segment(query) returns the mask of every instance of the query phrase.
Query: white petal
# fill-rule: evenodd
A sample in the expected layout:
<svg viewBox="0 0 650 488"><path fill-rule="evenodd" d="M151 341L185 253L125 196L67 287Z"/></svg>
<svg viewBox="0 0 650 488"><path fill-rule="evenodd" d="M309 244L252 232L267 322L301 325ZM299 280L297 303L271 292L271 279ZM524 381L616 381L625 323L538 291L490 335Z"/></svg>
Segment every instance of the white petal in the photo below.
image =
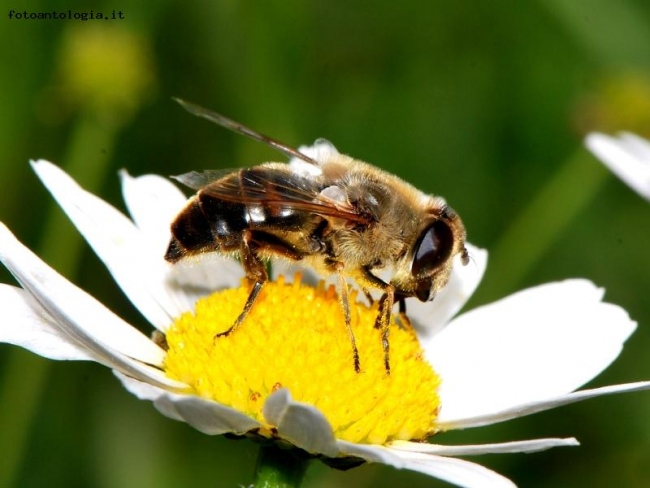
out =
<svg viewBox="0 0 650 488"><path fill-rule="evenodd" d="M185 294L193 301L216 290L238 287L245 275L242 265L232 258L214 252L185 258L173 265L168 278L182 287Z"/></svg>
<svg viewBox="0 0 650 488"><path fill-rule="evenodd" d="M380 445L362 444L352 443L347 441L337 440L338 447L341 453L346 455L355 456L365 460L371 463L379 463L388 465L400 469L405 468L405 463L395 450Z"/></svg>
<svg viewBox="0 0 650 488"><path fill-rule="evenodd" d="M213 401L201 398L191 394L174 393L152 386L116 372L116 375L129 391L141 399L153 401L155 406L162 414L175 420L184 421L201 432L208 435L219 435L227 433L242 434L261 427L260 423L242 413Z"/></svg>
<svg viewBox="0 0 650 488"><path fill-rule="evenodd" d="M242 434L261 426L257 421L233 409L212 401L189 395L180 395L169 393L166 396L171 400L178 414L183 420L196 429L205 434L212 435L219 435L227 433Z"/></svg>
<svg viewBox="0 0 650 488"><path fill-rule="evenodd" d="M453 446L432 444L401 441L395 441L388 447L398 450L431 454L446 456L465 456L489 454L520 453L532 453L547 450L555 447L578 446L579 442L574 438L548 438L544 439L539 439L490 444L472 445L457 445Z"/></svg>
<svg viewBox="0 0 650 488"><path fill-rule="evenodd" d="M407 304L407 313L417 328L419 335L426 337L431 337L440 332L461 309L472 295L480 282L486 269L488 257L487 251L467 243L466 245L470 256L470 261L467 266L462 265L460 256L456 256L450 278L446 286L438 293L433 301L423 303L415 299L408 299Z"/></svg>
<svg viewBox="0 0 650 488"><path fill-rule="evenodd" d="M645 198L650 200L650 144L643 139L632 134L623 134L617 138L595 133L587 135L585 143L589 150L597 156L607 167L636 192Z"/></svg>
<svg viewBox="0 0 650 488"><path fill-rule="evenodd" d="M81 188L77 183L58 167L44 160L31 163L39 177L80 232L107 267L115 280L127 296L138 309L153 325L162 330L166 329L173 318L192 308L193 303L188 303L187 298L175 288L168 285L167 277L170 265L164 261L163 255L155 255L141 233L129 219L109 204Z"/></svg>
<svg viewBox="0 0 650 488"><path fill-rule="evenodd" d="M70 333L79 333L92 337L93 342L102 344L133 358L149 364L160 365L164 358L164 351L143 334L124 321L84 291L80 289L60 275L18 241L4 224L0 224L0 259L25 289L29 291L38 302L55 319L63 317L74 324L75 330L66 330Z"/></svg>
<svg viewBox="0 0 650 488"><path fill-rule="evenodd" d="M438 335L422 344L429 360L442 379L440 393L442 407L439 422L450 422L454 419L482 416L517 405L552 397L572 391L593 378L610 364L620 353L623 343L633 331L636 325L621 307L601 302L603 292L587 280L570 280L562 282L543 285L520 292L492 304L478 308L460 316Z"/></svg>
<svg viewBox="0 0 650 488"><path fill-rule="evenodd" d="M142 371L142 367L129 358L148 364L161 365L165 355L164 351L145 336L109 310L91 296L68 281L47 265L17 240L4 224L0 224L0 259L23 287L55 321L60 326L60 330L70 336L72 340L82 345L93 353L106 365L130 371Z"/></svg>
<svg viewBox="0 0 650 488"><path fill-rule="evenodd" d="M120 173L123 195L126 205L133 220L151 247L153 253L160 256L165 254L171 237L170 226L173 220L185 205L187 200L184 194L172 183L167 179L157 175L145 175L137 177L132 177L123 169Z"/></svg>
<svg viewBox="0 0 650 488"><path fill-rule="evenodd" d="M122 373L130 376L139 380L164 389L168 391L183 391L187 390L187 384L171 379L160 369L135 361L128 357L120 358L120 360L108 366Z"/></svg>
<svg viewBox="0 0 650 488"><path fill-rule="evenodd" d="M295 445L311 453L320 453L330 457L337 457L339 450L331 426L324 415L317 408L304 403L293 401L288 390L283 388L272 394L267 400L263 408L263 413L267 422L276 426L281 437L289 440Z"/></svg>
<svg viewBox="0 0 650 488"><path fill-rule="evenodd" d="M513 482L494 471L472 462L456 458L397 451L405 462L404 468L432 476L462 487L471 488L511 488L516 486Z"/></svg>
<svg viewBox="0 0 650 488"><path fill-rule="evenodd" d="M0 342L9 343L23 347L43 357L56 360L95 360L94 356L80 344L75 341L69 336L62 332L51 316L24 290L3 284L0 287L0 307L3 316L0 328Z"/></svg>
<svg viewBox="0 0 650 488"><path fill-rule="evenodd" d="M464 418L452 419L438 423L441 430L461 429L488 425L513 419L558 407L601 396L631 392L650 390L650 382L637 382L610 386L574 392L552 398L548 398L523 404L513 406L503 410L479 416Z"/></svg>
<svg viewBox="0 0 650 488"><path fill-rule="evenodd" d="M624 142L629 152L635 156L639 160L650 164L650 141L632 133L626 132L619 133L620 140Z"/></svg>
<svg viewBox="0 0 650 488"><path fill-rule="evenodd" d="M183 421L176 411L171 401L165 396L166 390L138 380L114 370L113 373L122 383L125 389L141 400L146 400L154 402L156 408L164 415L175 420Z"/></svg>
<svg viewBox="0 0 650 488"><path fill-rule="evenodd" d="M171 236L170 225L188 201L185 195L169 180L157 175L146 175L133 178L125 171L121 171L122 189L126 204L134 221L147 243L147 248L152 255L162 257L166 252ZM191 304L198 298L218 289L237 287L244 276L243 268L236 260L213 253L186 259L174 265L168 272L168 282L180 285L188 296Z"/></svg>
<svg viewBox="0 0 650 488"><path fill-rule="evenodd" d="M377 445L361 445L338 441L342 452L365 459L370 462L378 462L392 466L399 469L407 469L423 473L459 486L469 488L514 488L515 486L510 480L495 472L477 464L456 458L411 452L388 448Z"/></svg>

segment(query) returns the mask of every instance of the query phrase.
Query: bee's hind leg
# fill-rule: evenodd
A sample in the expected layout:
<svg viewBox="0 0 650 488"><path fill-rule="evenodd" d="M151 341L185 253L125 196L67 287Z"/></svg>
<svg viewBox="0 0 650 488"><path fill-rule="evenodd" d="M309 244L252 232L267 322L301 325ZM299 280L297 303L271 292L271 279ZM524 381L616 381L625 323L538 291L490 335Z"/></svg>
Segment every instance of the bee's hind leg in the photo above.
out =
<svg viewBox="0 0 650 488"><path fill-rule="evenodd" d="M247 278L254 283L246 302L242 311L230 328L215 335L214 338L224 337L229 335L235 331L242 323L250 312L264 285L269 279L265 265L257 254L261 248L268 252L283 256L288 259L298 261L304 257L302 253L276 237L262 231L247 229L242 232L242 237L239 248L240 258Z"/></svg>
<svg viewBox="0 0 650 488"><path fill-rule="evenodd" d="M242 311L231 327L222 332L215 334L214 338L225 337L234 332L243 322L252 308L261 291L263 286L268 280L268 274L263 263L256 253L258 246L255 240L253 231L249 230L245 230L242 234L242 239L240 245L240 256L247 278L254 282L253 286Z"/></svg>

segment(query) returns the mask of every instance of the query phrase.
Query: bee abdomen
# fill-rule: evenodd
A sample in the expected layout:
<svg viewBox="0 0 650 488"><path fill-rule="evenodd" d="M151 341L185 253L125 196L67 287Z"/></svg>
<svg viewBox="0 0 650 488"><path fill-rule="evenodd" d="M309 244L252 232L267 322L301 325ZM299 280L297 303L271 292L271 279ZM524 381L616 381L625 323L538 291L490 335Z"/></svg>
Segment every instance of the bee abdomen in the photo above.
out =
<svg viewBox="0 0 650 488"><path fill-rule="evenodd" d="M165 255L166 260L173 263L179 260L184 256L188 254L194 254L206 250L215 250L215 244L210 225L200 206L198 199L193 198L188 205L179 215L174 221L171 226L172 237Z"/></svg>
<svg viewBox="0 0 650 488"><path fill-rule="evenodd" d="M184 251L178 240L176 238L172 237L169 244L165 255L165 259L169 262L174 263L181 259L184 255Z"/></svg>
<svg viewBox="0 0 650 488"><path fill-rule="evenodd" d="M207 227L206 231L212 236L219 241L220 246L227 249L238 243L242 232L250 227L247 217L247 208L245 204L237 202L231 202L212 196L206 192L200 191L197 195L198 203L197 207L199 207Z"/></svg>

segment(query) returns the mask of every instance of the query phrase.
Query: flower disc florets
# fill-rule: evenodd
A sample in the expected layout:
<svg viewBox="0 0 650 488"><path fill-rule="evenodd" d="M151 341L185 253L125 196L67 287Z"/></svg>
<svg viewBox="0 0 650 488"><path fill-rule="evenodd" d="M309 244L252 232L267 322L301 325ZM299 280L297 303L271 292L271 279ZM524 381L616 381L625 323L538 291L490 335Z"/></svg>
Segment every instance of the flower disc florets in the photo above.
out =
<svg viewBox="0 0 650 488"><path fill-rule="evenodd" d="M437 390L440 380L424 357L415 333L392 322L390 328L390 376L386 373L380 332L374 326L377 315L377 306L352 305L352 325L361 358L361 373L355 372L351 345L334 287L325 288L322 284L315 288L301 284L298 276L292 284L283 280L267 283L247 318L237 330L228 336L214 338L216 334L229 328L241 312L249 292L247 285L214 293L198 302L194 313L184 313L167 332L168 353L164 365L168 376L191 385L197 394L241 411L265 424L262 408L268 396L279 388L287 388L295 400L315 406L324 414L332 426L336 438L359 443L383 444L392 440L422 439L435 432L435 420L439 405Z"/></svg>

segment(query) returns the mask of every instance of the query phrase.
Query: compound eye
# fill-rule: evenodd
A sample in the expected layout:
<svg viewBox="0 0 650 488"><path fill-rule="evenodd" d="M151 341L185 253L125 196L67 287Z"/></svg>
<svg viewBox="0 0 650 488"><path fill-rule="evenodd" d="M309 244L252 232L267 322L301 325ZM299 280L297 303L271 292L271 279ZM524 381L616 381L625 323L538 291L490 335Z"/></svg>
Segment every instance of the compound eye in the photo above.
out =
<svg viewBox="0 0 650 488"><path fill-rule="evenodd" d="M431 273L447 260L451 253L453 246L453 235L451 230L447 224L442 221L436 221L432 225L425 229L419 238L415 248L415 254L411 272L413 276L417 276Z"/></svg>

